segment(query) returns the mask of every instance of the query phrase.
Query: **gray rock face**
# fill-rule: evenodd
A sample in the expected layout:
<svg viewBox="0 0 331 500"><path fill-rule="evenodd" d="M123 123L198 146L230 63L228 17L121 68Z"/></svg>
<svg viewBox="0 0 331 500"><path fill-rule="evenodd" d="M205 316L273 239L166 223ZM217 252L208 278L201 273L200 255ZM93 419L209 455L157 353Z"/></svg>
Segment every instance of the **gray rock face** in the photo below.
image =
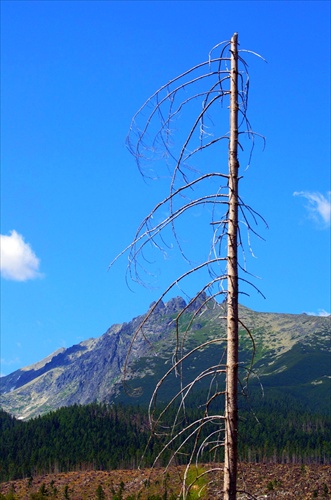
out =
<svg viewBox="0 0 331 500"><path fill-rule="evenodd" d="M224 307L212 300L205 303L206 295L201 295L192 305L179 296L165 303L151 304L149 312L126 323L114 325L101 337L89 339L67 349L62 348L38 363L21 369L1 378L1 405L4 410L22 419L27 419L60 407L101 401L114 402L123 392L123 378L133 382L139 381L146 393L150 394L161 375L169 369L176 346L187 351L208 340L223 337L225 333L224 317ZM311 388L325 389L325 384L330 383L329 362L330 319L304 315L259 313L240 307L241 317L255 338L257 353L255 367L265 384L272 385L292 383L294 379L299 386L300 380ZM188 366L194 376L195 370L201 371L219 350L219 346L214 344L207 350L197 351L193 362ZM251 341L245 331L240 331L242 359L247 359L252 351ZM307 365L307 358L314 362L313 366ZM183 308L186 312L176 321ZM190 325L190 330L186 331L186 325Z"/></svg>
<svg viewBox="0 0 331 500"><path fill-rule="evenodd" d="M84 341L67 349L60 349L39 363L16 371L1 379L1 405L4 409L21 418L28 418L60 407L76 404L86 404L96 401L111 401L120 390L126 358L129 350L133 361L150 351L150 342L157 340L168 334L174 327L169 327L168 317L179 312L186 305L184 300L179 297L170 300L167 304L160 302L153 313L136 336L134 344L130 347L133 338L146 315L135 318L130 322L112 326L105 334L98 338Z"/></svg>

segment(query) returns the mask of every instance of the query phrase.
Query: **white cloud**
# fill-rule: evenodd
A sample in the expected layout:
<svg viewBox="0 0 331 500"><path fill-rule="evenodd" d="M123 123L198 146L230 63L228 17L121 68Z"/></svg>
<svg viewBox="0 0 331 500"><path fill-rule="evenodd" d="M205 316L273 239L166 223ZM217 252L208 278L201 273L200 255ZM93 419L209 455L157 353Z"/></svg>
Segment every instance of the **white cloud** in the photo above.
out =
<svg viewBox="0 0 331 500"><path fill-rule="evenodd" d="M21 235L14 230L8 235L0 235L1 259L1 274L5 279L17 281L25 281L37 278L42 276L39 270L40 261L31 248L29 244L25 242L22 235Z"/></svg>
<svg viewBox="0 0 331 500"><path fill-rule="evenodd" d="M309 312L306 314L314 316L326 317L330 316L330 312L328 312L323 309L318 309L318 312L317 313L313 312Z"/></svg>
<svg viewBox="0 0 331 500"><path fill-rule="evenodd" d="M316 221L323 224L326 228L330 226L331 214L331 192L328 192L326 196L318 192L301 191L299 192L294 192L293 195L298 196L304 197L308 202L306 207L308 211L310 217Z"/></svg>

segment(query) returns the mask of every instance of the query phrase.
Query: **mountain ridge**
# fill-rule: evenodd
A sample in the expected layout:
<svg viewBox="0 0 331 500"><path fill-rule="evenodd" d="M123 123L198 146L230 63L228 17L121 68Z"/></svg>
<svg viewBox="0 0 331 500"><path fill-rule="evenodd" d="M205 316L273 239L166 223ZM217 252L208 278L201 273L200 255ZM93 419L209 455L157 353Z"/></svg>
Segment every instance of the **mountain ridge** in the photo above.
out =
<svg viewBox="0 0 331 500"><path fill-rule="evenodd" d="M195 301L187 304L182 297L176 297L166 302L152 303L148 312L127 322L112 325L102 336L88 339L66 349L62 347L39 362L23 368L1 378L1 405L4 410L21 419L28 419L61 407L94 402L106 402L127 401L128 397L125 393L122 382L124 377L140 397L137 402L147 402L158 380L169 368L176 349L176 337L183 353L193 349L195 353L185 368L185 377L193 377L210 362L217 363L222 355L221 338L224 338L226 305L202 295ZM304 314L262 313L240 306L240 316L247 329L240 328L240 363L247 363L253 353L253 346L250 335L254 336L255 348L254 373L265 386L300 394L312 394L318 408L330 384L330 318L311 316ZM175 377L172 373L171 378L163 393L163 400L173 396ZM125 361L129 351L130 361L126 369ZM206 344L203 349L196 349L202 343ZM190 324L190 331L186 332L186 326Z"/></svg>

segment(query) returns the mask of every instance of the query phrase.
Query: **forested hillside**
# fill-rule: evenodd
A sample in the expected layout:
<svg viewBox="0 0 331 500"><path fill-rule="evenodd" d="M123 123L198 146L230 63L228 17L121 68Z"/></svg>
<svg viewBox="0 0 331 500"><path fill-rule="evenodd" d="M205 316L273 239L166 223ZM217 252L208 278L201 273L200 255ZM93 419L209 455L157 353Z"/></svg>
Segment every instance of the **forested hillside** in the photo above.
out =
<svg viewBox="0 0 331 500"><path fill-rule="evenodd" d="M43 416L24 422L16 419L5 412L0 410L0 430L2 438L0 443L1 481L55 472L92 469L98 470L136 468L145 452L143 466L151 466L165 439L161 437L150 439L147 412L142 408L117 405L93 404L85 406L76 405L60 409ZM273 400L254 404L254 413L246 408L241 410L240 435L240 456L242 461L285 463L313 463L326 464L331 462L331 424L328 416L308 413L298 406L294 407L291 399ZM197 418L197 410L192 407L187 409L187 421ZM168 460L171 452L170 448L161 458L158 464L163 466ZM185 463L185 454L177 458L177 463Z"/></svg>

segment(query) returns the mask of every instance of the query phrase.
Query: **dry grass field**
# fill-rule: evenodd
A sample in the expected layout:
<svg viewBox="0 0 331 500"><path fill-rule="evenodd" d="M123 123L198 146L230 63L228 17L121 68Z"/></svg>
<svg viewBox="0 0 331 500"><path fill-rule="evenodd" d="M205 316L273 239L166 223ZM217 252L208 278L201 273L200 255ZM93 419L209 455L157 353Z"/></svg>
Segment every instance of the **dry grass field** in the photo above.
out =
<svg viewBox="0 0 331 500"><path fill-rule="evenodd" d="M180 488L181 477L183 472L183 467L171 467L165 475L163 469L100 471L83 471L40 476L28 479L13 481L0 484L0 499L38 500L42 498L81 500L103 499L108 500L171 500L176 498ZM239 471L239 486L238 500L253 498L258 499L272 499L276 498L306 500L315 498L320 499L331 498L331 467L326 465L313 465L241 464ZM199 480L199 484L193 487L189 498L193 500L201 498L207 500L221 499L222 495L218 488L204 480ZM201 465L200 472L207 467Z"/></svg>

